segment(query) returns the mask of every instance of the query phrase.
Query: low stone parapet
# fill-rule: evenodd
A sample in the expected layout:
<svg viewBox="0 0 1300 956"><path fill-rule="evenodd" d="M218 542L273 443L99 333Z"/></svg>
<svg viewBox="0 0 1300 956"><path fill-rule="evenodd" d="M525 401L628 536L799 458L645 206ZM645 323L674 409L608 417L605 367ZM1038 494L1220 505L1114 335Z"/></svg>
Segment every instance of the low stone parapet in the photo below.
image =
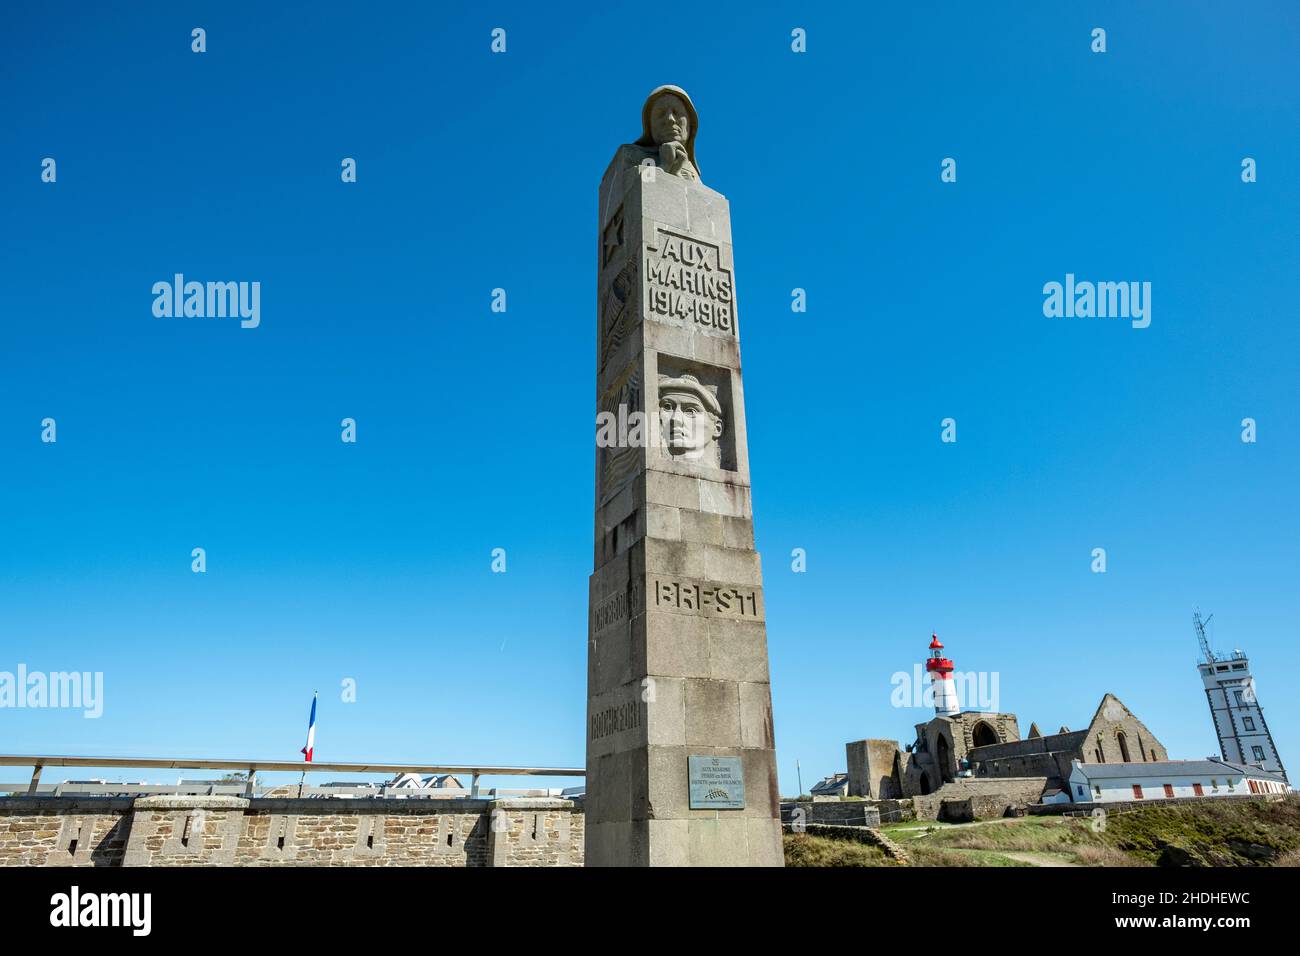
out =
<svg viewBox="0 0 1300 956"><path fill-rule="evenodd" d="M374 799L246 798L226 796L151 796L135 798L0 798L0 866L44 865L160 866L581 866L583 862L584 813L573 801L553 799Z"/></svg>

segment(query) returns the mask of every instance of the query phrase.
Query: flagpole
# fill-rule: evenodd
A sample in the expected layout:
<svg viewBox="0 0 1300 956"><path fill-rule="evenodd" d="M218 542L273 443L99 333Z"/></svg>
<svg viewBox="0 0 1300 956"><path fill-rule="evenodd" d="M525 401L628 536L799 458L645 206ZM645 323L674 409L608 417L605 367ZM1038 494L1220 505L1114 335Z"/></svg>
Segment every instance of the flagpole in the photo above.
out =
<svg viewBox="0 0 1300 956"><path fill-rule="evenodd" d="M314 748L314 735L316 711L316 706L318 691L314 691L308 731L307 744L302 750L306 763L311 762ZM300 800L304 795L306 770L305 766L300 777L298 792Z"/></svg>

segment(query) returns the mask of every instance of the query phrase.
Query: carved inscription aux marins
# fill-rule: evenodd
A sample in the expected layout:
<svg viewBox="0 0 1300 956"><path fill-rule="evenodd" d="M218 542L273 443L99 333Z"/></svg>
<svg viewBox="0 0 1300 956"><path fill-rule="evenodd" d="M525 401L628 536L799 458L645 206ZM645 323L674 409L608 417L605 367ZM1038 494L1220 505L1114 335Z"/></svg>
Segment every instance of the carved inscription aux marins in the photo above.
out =
<svg viewBox="0 0 1300 956"><path fill-rule="evenodd" d="M707 616L723 616L737 618L758 619L760 610L759 596L755 589L676 580L656 577L652 579L651 588L655 607Z"/></svg>
<svg viewBox="0 0 1300 956"><path fill-rule="evenodd" d="M654 244L647 243L645 271L647 292L646 307L652 316L664 316L718 332L735 334L733 285L730 272L721 269L718 246L659 230Z"/></svg>

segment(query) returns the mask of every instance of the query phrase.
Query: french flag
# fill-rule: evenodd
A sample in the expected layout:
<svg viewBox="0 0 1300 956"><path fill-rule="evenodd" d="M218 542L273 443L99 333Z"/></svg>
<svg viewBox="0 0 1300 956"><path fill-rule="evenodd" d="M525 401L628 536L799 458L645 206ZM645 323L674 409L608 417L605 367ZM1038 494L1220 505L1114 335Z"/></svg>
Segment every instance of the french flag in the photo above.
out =
<svg viewBox="0 0 1300 956"><path fill-rule="evenodd" d="M316 719L316 713L317 697L314 693L311 709L306 744L301 751L305 756L305 762L311 762L314 748L314 742Z"/></svg>

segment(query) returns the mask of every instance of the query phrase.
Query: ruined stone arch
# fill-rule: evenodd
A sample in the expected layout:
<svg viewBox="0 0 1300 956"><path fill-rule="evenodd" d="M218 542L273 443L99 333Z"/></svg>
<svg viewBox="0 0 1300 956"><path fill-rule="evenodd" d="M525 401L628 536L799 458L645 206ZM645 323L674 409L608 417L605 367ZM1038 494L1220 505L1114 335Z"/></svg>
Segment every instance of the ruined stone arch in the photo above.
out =
<svg viewBox="0 0 1300 956"><path fill-rule="evenodd" d="M1120 751L1121 761L1127 763L1132 762L1129 749L1126 734L1121 730L1116 731L1116 740Z"/></svg>
<svg viewBox="0 0 1300 956"><path fill-rule="evenodd" d="M918 784L921 795L927 795L931 793L932 789L928 773L923 770L920 775L919 782Z"/></svg>
<svg viewBox="0 0 1300 956"><path fill-rule="evenodd" d="M989 722L982 720L975 724L972 730L972 747L978 747L995 744L1002 742L996 730Z"/></svg>

